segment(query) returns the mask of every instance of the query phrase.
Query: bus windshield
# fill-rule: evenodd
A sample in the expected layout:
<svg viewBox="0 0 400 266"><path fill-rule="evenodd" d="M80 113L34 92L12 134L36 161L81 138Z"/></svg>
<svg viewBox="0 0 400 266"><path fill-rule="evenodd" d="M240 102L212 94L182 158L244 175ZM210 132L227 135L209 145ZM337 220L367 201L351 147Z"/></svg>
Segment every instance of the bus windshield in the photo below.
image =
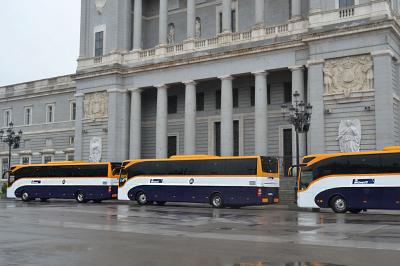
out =
<svg viewBox="0 0 400 266"><path fill-rule="evenodd" d="M308 187L314 179L313 174L313 173L312 169L308 168L302 168L300 172L299 188L300 190L304 190L308 188Z"/></svg>

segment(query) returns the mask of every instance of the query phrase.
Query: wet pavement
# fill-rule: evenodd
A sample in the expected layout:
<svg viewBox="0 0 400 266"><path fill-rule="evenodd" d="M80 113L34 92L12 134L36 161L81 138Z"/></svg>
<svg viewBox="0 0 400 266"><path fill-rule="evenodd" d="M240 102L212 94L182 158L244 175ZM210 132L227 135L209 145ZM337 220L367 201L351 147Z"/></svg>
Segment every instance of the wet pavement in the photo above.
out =
<svg viewBox="0 0 400 266"><path fill-rule="evenodd" d="M46 203L36 202L25 203L11 200L0 200L0 265L216 265L257 266L272 265L295 266L377 265L382 266L389 265L400 266L400 211L389 214L373 213L356 215L297 211L272 207L233 209L212 209L205 205L170 204L163 207L155 206L140 207L133 203L129 204L113 202L79 205L72 201L51 201Z"/></svg>

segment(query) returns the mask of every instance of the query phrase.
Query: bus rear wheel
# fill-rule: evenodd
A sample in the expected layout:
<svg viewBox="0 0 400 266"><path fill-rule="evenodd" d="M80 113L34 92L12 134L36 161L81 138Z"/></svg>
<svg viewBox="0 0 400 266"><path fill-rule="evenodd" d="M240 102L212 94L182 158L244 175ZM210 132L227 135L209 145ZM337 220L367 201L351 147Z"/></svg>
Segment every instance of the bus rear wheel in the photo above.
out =
<svg viewBox="0 0 400 266"><path fill-rule="evenodd" d="M76 201L79 203L85 203L87 202L86 197L83 191L78 191L76 194Z"/></svg>
<svg viewBox="0 0 400 266"><path fill-rule="evenodd" d="M210 199L211 206L214 208L222 208L223 206L223 198L220 193L216 193L212 195Z"/></svg>
<svg viewBox="0 0 400 266"><path fill-rule="evenodd" d="M21 195L21 197L22 201L27 202L31 201L32 199L27 191L23 191Z"/></svg>
<svg viewBox="0 0 400 266"><path fill-rule="evenodd" d="M332 209L335 213L345 213L348 211L347 202L343 197L339 196L336 196L332 198L330 202L330 205Z"/></svg>
<svg viewBox="0 0 400 266"><path fill-rule="evenodd" d="M138 192L138 194L136 196L136 201L137 201L139 205L146 205L148 202L147 195L142 191L143 192Z"/></svg>

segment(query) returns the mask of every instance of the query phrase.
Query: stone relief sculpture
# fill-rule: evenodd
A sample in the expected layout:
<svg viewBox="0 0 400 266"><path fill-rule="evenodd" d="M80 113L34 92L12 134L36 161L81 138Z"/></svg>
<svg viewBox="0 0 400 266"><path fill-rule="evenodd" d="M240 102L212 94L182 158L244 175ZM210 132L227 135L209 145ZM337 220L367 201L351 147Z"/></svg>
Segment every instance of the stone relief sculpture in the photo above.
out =
<svg viewBox="0 0 400 266"><path fill-rule="evenodd" d="M168 26L168 44L174 44L175 42L175 25L172 23L171 22Z"/></svg>
<svg viewBox="0 0 400 266"><path fill-rule="evenodd" d="M360 56L354 56L336 59L327 60L323 71L324 73L324 78L325 94L336 94L343 93L346 98L350 96L352 92L365 91L369 91L373 90L373 81L374 77L373 72L373 61L371 55L362 55Z"/></svg>
<svg viewBox="0 0 400 266"><path fill-rule="evenodd" d="M354 120L345 120L341 121L339 128L339 134L337 140L339 141L340 151L343 152L356 152L360 151L361 137L361 125L360 120L356 119Z"/></svg>
<svg viewBox="0 0 400 266"><path fill-rule="evenodd" d="M195 38L201 38L201 19L200 17L196 17L195 22Z"/></svg>
<svg viewBox="0 0 400 266"><path fill-rule="evenodd" d="M98 14L102 14L103 10L104 6L105 8L106 2L108 0L96 0L95 2L96 8L96 12L97 10Z"/></svg>
<svg viewBox="0 0 400 266"><path fill-rule="evenodd" d="M90 141L90 150L89 161L92 162L100 162L102 155L102 139L99 137L93 137Z"/></svg>
<svg viewBox="0 0 400 266"><path fill-rule="evenodd" d="M107 92L103 91L105 92L97 92L93 93L85 94L84 103L84 118L87 119L95 119L107 116L108 110L108 96Z"/></svg>

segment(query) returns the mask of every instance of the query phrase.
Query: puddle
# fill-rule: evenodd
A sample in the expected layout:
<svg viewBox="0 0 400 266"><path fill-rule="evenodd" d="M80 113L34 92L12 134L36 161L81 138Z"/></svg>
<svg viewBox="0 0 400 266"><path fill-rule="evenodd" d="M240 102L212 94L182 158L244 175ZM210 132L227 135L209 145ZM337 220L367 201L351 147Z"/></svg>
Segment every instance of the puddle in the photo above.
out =
<svg viewBox="0 0 400 266"><path fill-rule="evenodd" d="M313 262L295 262L277 263L265 262L257 261L259 262L237 263L233 265L236 266L345 266L347 265L343 265L328 263L324 263L315 261Z"/></svg>

